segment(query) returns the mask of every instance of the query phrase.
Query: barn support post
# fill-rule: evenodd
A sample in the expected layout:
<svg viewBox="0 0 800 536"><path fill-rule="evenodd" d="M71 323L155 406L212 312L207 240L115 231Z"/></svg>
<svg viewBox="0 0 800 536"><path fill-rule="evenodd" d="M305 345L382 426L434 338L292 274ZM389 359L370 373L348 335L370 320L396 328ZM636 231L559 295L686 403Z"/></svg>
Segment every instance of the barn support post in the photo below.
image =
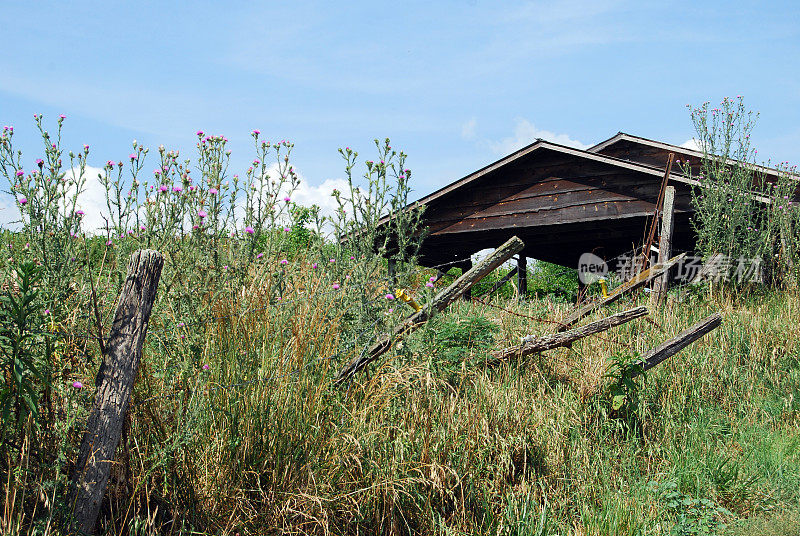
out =
<svg viewBox="0 0 800 536"><path fill-rule="evenodd" d="M675 186L667 186L665 189L663 205L658 257L658 263L662 264L671 257L672 242L672 238L674 227L674 210L675 190ZM651 307L659 306L664 300L667 292L669 276L669 269L654 280L653 291L651 295Z"/></svg>
<svg viewBox="0 0 800 536"><path fill-rule="evenodd" d="M520 298L523 298L527 296L527 257L520 253L518 257L517 266L517 272L519 295Z"/></svg>
<svg viewBox="0 0 800 536"><path fill-rule="evenodd" d="M116 450L119 443L135 379L163 265L163 256L155 250L138 250L131 255L127 276L117 302L117 308L99 371L96 378L96 391L93 406L89 415L86 430L71 478L70 503L73 507L72 518L73 528L82 534L94 534L97 518L108 481Z"/></svg>

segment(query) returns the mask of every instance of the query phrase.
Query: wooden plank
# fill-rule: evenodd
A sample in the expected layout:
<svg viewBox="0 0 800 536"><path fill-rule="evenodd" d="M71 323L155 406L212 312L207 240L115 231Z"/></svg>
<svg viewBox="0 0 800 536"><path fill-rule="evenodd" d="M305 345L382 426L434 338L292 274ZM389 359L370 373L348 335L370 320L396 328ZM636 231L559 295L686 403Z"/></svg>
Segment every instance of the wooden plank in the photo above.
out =
<svg viewBox="0 0 800 536"><path fill-rule="evenodd" d="M675 188L672 186L667 186L665 192L658 252L658 263L662 263L670 258L672 249L672 237L674 229L674 210ZM669 271L665 271L661 276L657 277L654 281L653 292L651 295L651 306L655 307L661 304L665 299L668 287Z"/></svg>
<svg viewBox="0 0 800 536"><path fill-rule="evenodd" d="M392 345L406 335L412 332L461 296L475 284L524 248L524 244L518 237L514 236L496 250L454 281L451 285L438 294L419 311L409 317L393 329L391 333L384 334L371 346L363 357L356 358L343 368L337 376L337 383L347 380L390 349Z"/></svg>
<svg viewBox="0 0 800 536"><path fill-rule="evenodd" d="M517 269L518 279L518 286L519 296L522 298L526 297L528 292L527 277L527 260L526 256L521 252L518 257Z"/></svg>
<svg viewBox="0 0 800 536"><path fill-rule="evenodd" d="M71 476L70 504L74 506L73 515L74 528L84 534L93 534L102 499L108 482L111 467L120 438L135 378L163 264L163 257L155 250L139 250L132 254L128 267L128 274L118 300L118 305L103 359L96 380L97 389L75 467Z"/></svg>
<svg viewBox="0 0 800 536"><path fill-rule="evenodd" d="M492 353L490 358L486 360L486 365L494 365L515 358L520 358L531 354L569 345L579 339L607 330L648 314L648 308L642 306L615 314L568 331L541 336L528 336L523 339L520 345L503 349Z"/></svg>
<svg viewBox="0 0 800 536"><path fill-rule="evenodd" d="M722 320L720 313L714 313L685 330L675 337L666 341L642 356L642 357L636 364L631 377L634 377L640 373L651 369L667 359L673 356L687 346L715 329L721 324Z"/></svg>
<svg viewBox="0 0 800 536"><path fill-rule="evenodd" d="M564 319L558 329L559 332L564 331L579 320L599 308L614 302L620 298L625 294L642 286L660 275L682 260L686 256L686 252L674 257L665 263L656 265L648 269L641 272L631 279L618 287L605 298L587 304L573 312Z"/></svg>

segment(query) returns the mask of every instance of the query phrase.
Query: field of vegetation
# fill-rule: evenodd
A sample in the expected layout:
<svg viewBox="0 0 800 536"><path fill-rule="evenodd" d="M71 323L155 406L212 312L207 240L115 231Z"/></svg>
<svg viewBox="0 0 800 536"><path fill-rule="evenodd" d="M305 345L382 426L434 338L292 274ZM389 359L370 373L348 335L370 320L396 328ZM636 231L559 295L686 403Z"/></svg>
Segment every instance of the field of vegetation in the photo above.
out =
<svg viewBox="0 0 800 536"><path fill-rule="evenodd" d="M130 407L96 529L103 534L748 534L799 534L800 530L800 300L797 289L798 212L790 200L764 209L726 200L724 188L741 188L711 156L703 181L719 180L697 198L703 254L758 255L769 249L764 284L711 283L677 286L650 315L563 348L490 367L480 362L492 350L517 344L522 335L549 333L576 304L577 273L539 262L529 272L527 299L510 282L483 302L458 300L347 383L334 383L337 371L414 311L395 296L401 287L424 305L460 273L455 268L443 277L414 263L420 211L407 211L410 175L403 153L377 140L375 159L360 163L351 148L341 150L350 191L335 193L340 208L332 218L291 201L298 180L290 163L291 142L269 143L253 132L255 158L242 177L229 174L226 138L199 132L195 163L162 147L154 155L138 144L124 162L109 161L99 178L109 191L106 229L86 233L79 196L85 185L88 147L74 154L60 148L61 118L52 134L38 115L45 155L27 170L7 126L0 138L0 167L21 216L19 226L3 232L0 358L2 363L0 480L3 508L0 526L4 534L68 534L70 479L95 393L95 379L130 255L140 248L152 248L164 255L164 265ZM626 373L638 356L717 310L723 314L722 326L631 384ZM647 292L633 292L583 322L649 302ZM730 239L724 225L763 229L760 238ZM792 185L788 172L785 184L763 188L777 202ZM501 268L473 289L477 296L505 273ZM397 260L397 284L387 276L386 255ZM727 134L728 142L749 132L746 121ZM155 160L156 171L144 178L145 159ZM723 140L710 123L698 128ZM717 113L705 108L697 116L712 120ZM737 113L736 103L723 103L724 113ZM708 152L731 156L730 146Z"/></svg>

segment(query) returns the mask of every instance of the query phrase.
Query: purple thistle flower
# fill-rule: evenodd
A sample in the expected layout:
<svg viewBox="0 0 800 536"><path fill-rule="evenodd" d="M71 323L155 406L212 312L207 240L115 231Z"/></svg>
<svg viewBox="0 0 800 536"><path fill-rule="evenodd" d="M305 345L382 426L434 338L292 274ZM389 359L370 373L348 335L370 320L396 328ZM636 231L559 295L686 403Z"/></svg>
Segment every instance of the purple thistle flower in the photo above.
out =
<svg viewBox="0 0 800 536"><path fill-rule="evenodd" d="M290 232L291 229L289 227L285 227L284 230L286 232Z"/></svg>
<svg viewBox="0 0 800 536"><path fill-rule="evenodd" d="M159 187L159 191L163 193L168 192L169 189L168 186L164 185L162 185Z"/></svg>
<svg viewBox="0 0 800 536"><path fill-rule="evenodd" d="M341 286L337 283L334 283L332 286L332 287L334 290L338 290L340 287Z"/></svg>
<svg viewBox="0 0 800 536"><path fill-rule="evenodd" d="M20 169L14 174L18 177L22 177L24 175L24 171Z"/></svg>
<svg viewBox="0 0 800 536"><path fill-rule="evenodd" d="M28 204L27 203L28 201L26 197L22 197L19 199L19 203L22 205Z"/></svg>
<svg viewBox="0 0 800 536"><path fill-rule="evenodd" d="M196 133L198 137L202 137L204 134L205 133L201 130L198 130Z"/></svg>
<svg viewBox="0 0 800 536"><path fill-rule="evenodd" d="M83 384L79 381L75 381L72 385L73 388L79 390L83 388Z"/></svg>
<svg viewBox="0 0 800 536"><path fill-rule="evenodd" d="M217 195L218 194L218 190L217 189L212 187L208 190L209 194L213 195Z"/></svg>
<svg viewBox="0 0 800 536"><path fill-rule="evenodd" d="M329 262L331 263L335 263L336 261L336 259L332 258L331 258Z"/></svg>
<svg viewBox="0 0 800 536"><path fill-rule="evenodd" d="M280 261L280 264L285 265L289 264L287 259L284 259Z"/></svg>
<svg viewBox="0 0 800 536"><path fill-rule="evenodd" d="M264 252L257 254L256 258L259 259L263 257L264 253L262 253Z"/></svg>
<svg viewBox="0 0 800 536"><path fill-rule="evenodd" d="M316 269L318 268L318 264L317 263L313 263L312 265L312 269Z"/></svg>
<svg viewBox="0 0 800 536"><path fill-rule="evenodd" d="M394 296L390 293L388 294L386 294L385 299L389 300L393 300L394 298Z"/></svg>
<svg viewBox="0 0 800 536"><path fill-rule="evenodd" d="M46 315L50 314L50 310L46 308L45 310L44 308L44 314Z"/></svg>
<svg viewBox="0 0 800 536"><path fill-rule="evenodd" d="M248 226L245 228L245 232L251 235L254 234L254 230L252 227Z"/></svg>
<svg viewBox="0 0 800 536"><path fill-rule="evenodd" d="M204 364L202 367L202 370L205 371L209 371L210 367L208 364Z"/></svg>
<svg viewBox="0 0 800 536"><path fill-rule="evenodd" d="M106 244L107 246L111 246L113 243L114 242L110 239L109 239Z"/></svg>
<svg viewBox="0 0 800 536"><path fill-rule="evenodd" d="M350 256L350 260L352 261L356 259L355 258L354 256Z"/></svg>
<svg viewBox="0 0 800 536"><path fill-rule="evenodd" d="M292 200L288 196L284 198L284 200L287 204L288 203Z"/></svg>
<svg viewBox="0 0 800 536"><path fill-rule="evenodd" d="M433 283L429 281L429 282L426 283L426 287L431 288L435 287Z"/></svg>
<svg viewBox="0 0 800 536"><path fill-rule="evenodd" d="M78 216L83 216L85 214L84 211L83 211L79 209L74 213Z"/></svg>
<svg viewBox="0 0 800 536"><path fill-rule="evenodd" d="M180 193L182 191L182 187L178 186L174 186L172 190L176 193Z"/></svg>
<svg viewBox="0 0 800 536"><path fill-rule="evenodd" d="M199 210L198 212L198 216L202 219L207 217L207 213L203 210Z"/></svg>
<svg viewBox="0 0 800 536"><path fill-rule="evenodd" d="M257 136L260 135L260 131L256 129L252 131L252 134Z"/></svg>

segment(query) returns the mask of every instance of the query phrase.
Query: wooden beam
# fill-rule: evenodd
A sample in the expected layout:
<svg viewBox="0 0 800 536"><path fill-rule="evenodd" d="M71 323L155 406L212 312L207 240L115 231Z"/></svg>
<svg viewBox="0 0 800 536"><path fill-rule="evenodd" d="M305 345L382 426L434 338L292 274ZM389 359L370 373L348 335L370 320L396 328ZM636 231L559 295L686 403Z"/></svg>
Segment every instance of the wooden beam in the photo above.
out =
<svg viewBox="0 0 800 536"><path fill-rule="evenodd" d="M720 313L714 313L685 330L675 337L663 343L646 354L636 363L637 367L632 372L631 378L641 373L651 369L680 351L687 346L715 329L721 324L722 320Z"/></svg>
<svg viewBox="0 0 800 536"><path fill-rule="evenodd" d="M82 534L94 534L97 518L108 481L116 450L119 442L135 379L163 265L163 256L154 250L140 250L133 253L128 264L128 273L119 297L117 308L102 363L97 375L94 403L88 418L87 427L71 477L70 503L73 507L73 527Z"/></svg>
<svg viewBox="0 0 800 536"><path fill-rule="evenodd" d="M518 281L518 289L520 298L523 298L527 296L527 257L521 253L518 257L517 269Z"/></svg>
<svg viewBox="0 0 800 536"><path fill-rule="evenodd" d="M566 332L546 335L537 337L532 335L523 338L520 345L503 349L492 353L490 358L486 360L486 365L493 365L514 358L518 358L558 347L568 346L577 340L612 328L648 314L647 307L642 306L615 314Z"/></svg>
<svg viewBox="0 0 800 536"><path fill-rule="evenodd" d="M671 256L672 242L672 237L674 229L674 210L675 190L674 186L667 186L665 190L662 214L662 218L658 251L658 263L662 264ZM654 280L653 291L651 295L651 307L659 306L664 300L667 292L669 275L669 269Z"/></svg>
<svg viewBox="0 0 800 536"><path fill-rule="evenodd" d="M642 286L660 275L682 260L686 256L686 252L674 257L665 263L656 265L648 269L641 272L628 281L618 287L606 298L589 303L578 309L562 320L558 332L566 331L572 325L582 318L599 308L614 302L625 294Z"/></svg>
<svg viewBox="0 0 800 536"><path fill-rule="evenodd" d="M349 378L390 349L392 345L406 335L412 332L465 293L476 283L523 249L524 244L518 237L514 236L492 253L462 275L425 305L422 310L412 315L393 329L391 333L382 334L369 349L363 357L356 358L343 368L337 376L336 382L339 383Z"/></svg>

